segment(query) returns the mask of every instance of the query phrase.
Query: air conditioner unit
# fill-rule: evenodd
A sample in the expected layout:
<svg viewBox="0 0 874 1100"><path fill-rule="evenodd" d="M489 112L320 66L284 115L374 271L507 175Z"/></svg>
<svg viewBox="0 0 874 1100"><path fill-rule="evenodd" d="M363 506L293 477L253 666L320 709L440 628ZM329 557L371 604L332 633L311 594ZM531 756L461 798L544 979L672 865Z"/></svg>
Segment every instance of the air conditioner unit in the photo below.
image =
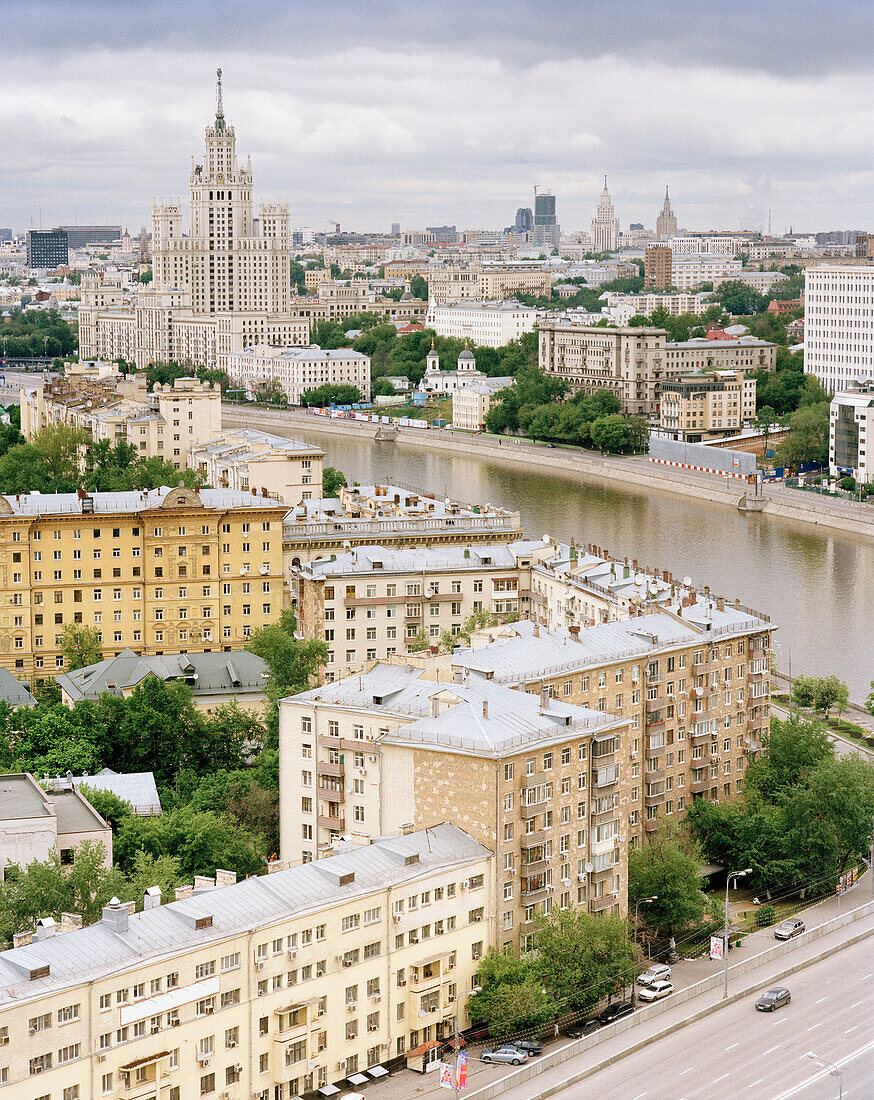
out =
<svg viewBox="0 0 874 1100"><path fill-rule="evenodd" d="M370 754L369 756L368 754L368 759L371 763L375 763L376 762L378 758L376 754Z"/></svg>
<svg viewBox="0 0 874 1100"><path fill-rule="evenodd" d="M468 880L461 880L459 884L459 886L462 891L467 889L468 887Z"/></svg>
<svg viewBox="0 0 874 1100"><path fill-rule="evenodd" d="M337 1070L343 1072L341 1071L345 1071L347 1063L345 1059L337 1061Z"/></svg>
<svg viewBox="0 0 874 1100"><path fill-rule="evenodd" d="M514 877L517 873L515 868L511 868L506 872L512 877Z"/></svg>
<svg viewBox="0 0 874 1100"><path fill-rule="evenodd" d="M262 971L265 966L265 961L256 961L255 966L256 971Z"/></svg>
<svg viewBox="0 0 874 1100"><path fill-rule="evenodd" d="M198 1054L197 1059L203 1067L208 1068L211 1063L209 1056Z"/></svg>
<svg viewBox="0 0 874 1100"><path fill-rule="evenodd" d="M368 1027L368 1032L375 1032L379 1030L379 1025L377 1024L373 1024Z"/></svg>
<svg viewBox="0 0 874 1100"><path fill-rule="evenodd" d="M380 993L379 995L378 993L373 995L372 999L373 999L374 1003L380 1003L382 999Z"/></svg>
<svg viewBox="0 0 874 1100"><path fill-rule="evenodd" d="M395 913L393 916L393 922L396 924L401 922L402 918L402 914Z"/></svg>
<svg viewBox="0 0 874 1100"><path fill-rule="evenodd" d="M259 573L263 575L269 574L270 569L269 565L262 565L259 569Z"/></svg>
<svg viewBox="0 0 874 1100"><path fill-rule="evenodd" d="M344 961L345 957L345 953L338 953L335 960L341 963Z"/></svg>
<svg viewBox="0 0 874 1100"><path fill-rule="evenodd" d="M106 1055L104 1054L98 1054L97 1057L97 1061L100 1062L105 1062L106 1060Z"/></svg>
<svg viewBox="0 0 874 1100"><path fill-rule="evenodd" d="M290 959L294 959L298 957L298 951L295 949L289 949L286 956Z"/></svg>
<svg viewBox="0 0 874 1100"><path fill-rule="evenodd" d="M219 1095L219 1100L230 1100L230 1095L228 1092L224 1092Z"/></svg>
<svg viewBox="0 0 874 1100"><path fill-rule="evenodd" d="M564 878L560 881L562 885L566 886L570 884L570 880L568 878Z"/></svg>
<svg viewBox="0 0 874 1100"><path fill-rule="evenodd" d="M180 1026L181 1022L179 1018L174 1018L170 1020L171 1026L176 1027Z"/></svg>
<svg viewBox="0 0 874 1100"><path fill-rule="evenodd" d="M236 1047L238 1042L237 1040L232 1038L228 1040L227 1046L230 1048Z"/></svg>
<svg viewBox="0 0 874 1100"><path fill-rule="evenodd" d="M365 768L362 767L357 769L359 775L366 776L367 773Z"/></svg>
<svg viewBox="0 0 874 1100"><path fill-rule="evenodd" d="M346 1009L347 1007L347 1012L352 1013L356 1012L358 1007L357 1002L347 1003Z"/></svg>
<svg viewBox="0 0 874 1100"><path fill-rule="evenodd" d="M151 1026L151 1034L154 1035L159 1033L161 1029L160 1025L156 1024Z"/></svg>
<svg viewBox="0 0 874 1100"><path fill-rule="evenodd" d="M206 1007L205 1014L209 1015L214 1013L214 1005L210 1005Z"/></svg>
<svg viewBox="0 0 874 1100"><path fill-rule="evenodd" d="M243 1069L243 1068L242 1064L237 1063L234 1067L234 1071L239 1074L241 1074Z"/></svg>
<svg viewBox="0 0 874 1100"><path fill-rule="evenodd" d="M578 873L577 878L579 883L585 883L588 877L586 873Z"/></svg>
<svg viewBox="0 0 874 1100"><path fill-rule="evenodd" d="M398 981L398 986L402 987L407 985L406 980L407 979L403 979Z"/></svg>

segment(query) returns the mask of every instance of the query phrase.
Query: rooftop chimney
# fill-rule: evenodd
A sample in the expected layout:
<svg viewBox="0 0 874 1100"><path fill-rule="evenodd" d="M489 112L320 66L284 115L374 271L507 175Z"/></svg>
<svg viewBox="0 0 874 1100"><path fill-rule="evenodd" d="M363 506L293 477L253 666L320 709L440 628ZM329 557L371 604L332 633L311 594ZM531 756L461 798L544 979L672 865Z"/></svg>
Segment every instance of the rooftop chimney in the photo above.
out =
<svg viewBox="0 0 874 1100"><path fill-rule="evenodd" d="M110 901L108 905L104 906L102 912L102 922L112 930L118 933L124 933L128 931L129 921L129 909L127 904L121 903L117 897L113 897Z"/></svg>
<svg viewBox="0 0 874 1100"><path fill-rule="evenodd" d="M43 941L54 936L57 930L56 922L50 915L39 919L36 926L35 937L36 941Z"/></svg>
<svg viewBox="0 0 874 1100"><path fill-rule="evenodd" d="M156 885L146 889L144 896L144 911L160 907L162 894L161 887Z"/></svg>

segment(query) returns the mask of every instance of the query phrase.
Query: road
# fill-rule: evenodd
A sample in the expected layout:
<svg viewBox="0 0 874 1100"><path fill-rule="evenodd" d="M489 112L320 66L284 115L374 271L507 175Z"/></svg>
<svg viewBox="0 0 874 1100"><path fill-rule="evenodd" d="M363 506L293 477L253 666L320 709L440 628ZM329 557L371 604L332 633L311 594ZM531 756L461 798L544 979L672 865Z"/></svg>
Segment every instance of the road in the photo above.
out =
<svg viewBox="0 0 874 1100"><path fill-rule="evenodd" d="M753 994L606 1068L591 1077L556 1094L564 1100L590 1100L594 1096L616 1097L625 1100L720 1100L737 1097L754 1100L796 1097L800 1100L822 1100L837 1096L837 1081L806 1057L808 1050L844 1068L843 1100L860 1100L874 1096L874 1050L871 1021L874 1010L874 944L870 938L801 971L783 982L792 992L791 1005L770 1015L755 1011ZM506 1100L522 1099L522 1089L506 1094ZM526 1086L530 1095L537 1085L533 1080Z"/></svg>

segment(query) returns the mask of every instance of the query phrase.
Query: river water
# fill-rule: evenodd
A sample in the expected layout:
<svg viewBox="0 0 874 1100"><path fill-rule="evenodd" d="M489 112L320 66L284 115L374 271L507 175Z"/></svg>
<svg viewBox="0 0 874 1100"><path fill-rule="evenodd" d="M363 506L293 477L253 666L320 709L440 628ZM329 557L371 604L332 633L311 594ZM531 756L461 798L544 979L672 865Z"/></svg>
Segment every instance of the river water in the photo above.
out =
<svg viewBox="0 0 874 1100"><path fill-rule="evenodd" d="M600 545L619 558L636 558L644 566L666 570L768 614L778 627L775 650L780 670L806 674L836 673L849 684L851 698L865 700L874 674L874 539L772 517L744 515L728 507L623 484L609 487L563 472L548 474L481 458L375 442L356 436L345 438L294 426L278 433L319 444L327 453L326 463L340 468L350 482L396 481L473 503L489 502L519 511L527 533Z"/></svg>

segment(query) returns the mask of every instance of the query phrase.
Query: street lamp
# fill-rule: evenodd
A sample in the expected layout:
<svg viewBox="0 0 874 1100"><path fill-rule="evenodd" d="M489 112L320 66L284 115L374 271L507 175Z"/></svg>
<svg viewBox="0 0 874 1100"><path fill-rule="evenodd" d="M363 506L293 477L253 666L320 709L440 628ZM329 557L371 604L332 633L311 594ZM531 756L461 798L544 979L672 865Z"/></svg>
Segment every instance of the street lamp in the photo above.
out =
<svg viewBox="0 0 874 1100"><path fill-rule="evenodd" d="M635 930L637 929L639 916L639 908L641 904L648 904L658 900L657 894L649 897L639 899L635 904ZM636 978L633 977L632 981L631 1002L634 1007L636 1004ZM647 958L649 962L649 950L647 950Z"/></svg>
<svg viewBox="0 0 874 1100"><path fill-rule="evenodd" d="M836 1065L823 1059L814 1052L807 1052L805 1056L813 1061L820 1067L828 1070L831 1075L837 1078L839 1085L839 1100L842 1100L842 1074Z"/></svg>
<svg viewBox="0 0 874 1100"><path fill-rule="evenodd" d="M723 999L727 998L728 992L728 973L729 925L728 896L731 880L746 876L752 872L751 867L743 870L728 873L726 882L725 915L723 948L724 968L724 984Z"/></svg>
<svg viewBox="0 0 874 1100"><path fill-rule="evenodd" d="M475 995L481 991L482 987L474 985L468 990L457 993L455 1004L455 1028L454 1041L455 1055L454 1078L454 1087L456 1100L459 1098L458 1074L459 1042L460 1008L460 1002L462 997Z"/></svg>

